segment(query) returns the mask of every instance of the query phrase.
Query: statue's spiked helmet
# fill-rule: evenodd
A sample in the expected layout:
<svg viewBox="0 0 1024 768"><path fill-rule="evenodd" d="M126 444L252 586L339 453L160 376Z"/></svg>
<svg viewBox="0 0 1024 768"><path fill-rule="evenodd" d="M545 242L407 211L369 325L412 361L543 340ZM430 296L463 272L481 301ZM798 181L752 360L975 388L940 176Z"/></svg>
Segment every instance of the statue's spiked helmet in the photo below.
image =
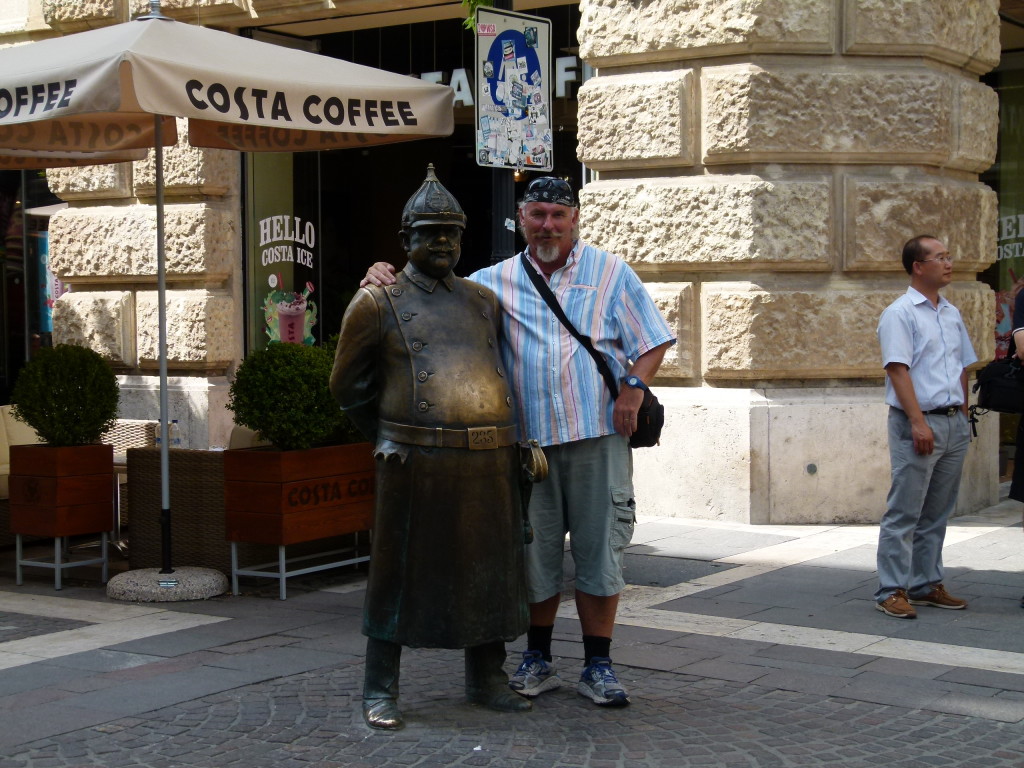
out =
<svg viewBox="0 0 1024 768"><path fill-rule="evenodd" d="M436 175L433 164L429 164L425 179L417 191L409 198L402 212L401 223L403 229L434 224L456 225L464 230L466 226L467 218L461 206L451 193L441 184Z"/></svg>

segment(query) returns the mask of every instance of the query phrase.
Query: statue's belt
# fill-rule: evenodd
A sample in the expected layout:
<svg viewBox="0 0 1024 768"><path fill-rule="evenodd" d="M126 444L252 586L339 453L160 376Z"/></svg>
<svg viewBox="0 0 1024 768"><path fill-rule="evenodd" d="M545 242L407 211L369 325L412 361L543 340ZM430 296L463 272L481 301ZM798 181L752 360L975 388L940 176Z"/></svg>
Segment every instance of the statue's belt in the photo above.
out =
<svg viewBox="0 0 1024 768"><path fill-rule="evenodd" d="M472 450L491 450L512 445L517 442L517 431L514 425L498 427L492 426L480 426L461 429L423 427L399 424L382 420L378 424L378 438L396 442L428 447L461 448Z"/></svg>

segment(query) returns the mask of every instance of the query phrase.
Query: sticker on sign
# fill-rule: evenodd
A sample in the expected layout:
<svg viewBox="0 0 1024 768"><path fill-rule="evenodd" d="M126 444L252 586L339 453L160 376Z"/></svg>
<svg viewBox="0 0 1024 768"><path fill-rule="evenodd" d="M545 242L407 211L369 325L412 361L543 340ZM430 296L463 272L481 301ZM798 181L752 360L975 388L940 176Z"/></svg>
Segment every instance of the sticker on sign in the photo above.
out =
<svg viewBox="0 0 1024 768"><path fill-rule="evenodd" d="M477 23L477 34L481 36L496 36L497 32L497 25L493 23Z"/></svg>

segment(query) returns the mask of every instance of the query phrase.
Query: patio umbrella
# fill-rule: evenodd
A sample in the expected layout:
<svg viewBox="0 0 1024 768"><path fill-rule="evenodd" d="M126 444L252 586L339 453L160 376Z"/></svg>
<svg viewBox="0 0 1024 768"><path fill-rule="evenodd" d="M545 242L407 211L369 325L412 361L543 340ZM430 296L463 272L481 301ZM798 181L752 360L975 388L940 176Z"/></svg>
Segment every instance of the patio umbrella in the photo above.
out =
<svg viewBox="0 0 1024 768"><path fill-rule="evenodd" d="M168 414L162 147L177 143L175 117L189 118L188 139L193 146L248 151L310 151L356 147L451 134L453 95L451 88L302 51L294 50L172 20L160 14L159 0L151 0L151 12L130 22L0 50L0 168L37 168L138 159L140 150L155 149L156 180L160 419L162 433L166 435ZM162 573L171 573L167 439L161 441Z"/></svg>

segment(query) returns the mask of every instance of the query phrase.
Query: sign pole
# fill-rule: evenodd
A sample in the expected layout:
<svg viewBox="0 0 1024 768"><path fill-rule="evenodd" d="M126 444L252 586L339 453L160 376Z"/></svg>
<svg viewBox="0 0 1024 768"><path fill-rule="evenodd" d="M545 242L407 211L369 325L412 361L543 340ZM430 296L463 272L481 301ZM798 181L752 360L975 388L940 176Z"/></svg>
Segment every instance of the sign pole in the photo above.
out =
<svg viewBox="0 0 1024 768"><path fill-rule="evenodd" d="M515 205L514 171L495 168L492 172L492 214L491 218L492 246L491 264L496 264L515 255L515 232L506 226L506 220L511 218L514 222L518 218ZM512 0L494 0L493 7L498 10L512 10Z"/></svg>

